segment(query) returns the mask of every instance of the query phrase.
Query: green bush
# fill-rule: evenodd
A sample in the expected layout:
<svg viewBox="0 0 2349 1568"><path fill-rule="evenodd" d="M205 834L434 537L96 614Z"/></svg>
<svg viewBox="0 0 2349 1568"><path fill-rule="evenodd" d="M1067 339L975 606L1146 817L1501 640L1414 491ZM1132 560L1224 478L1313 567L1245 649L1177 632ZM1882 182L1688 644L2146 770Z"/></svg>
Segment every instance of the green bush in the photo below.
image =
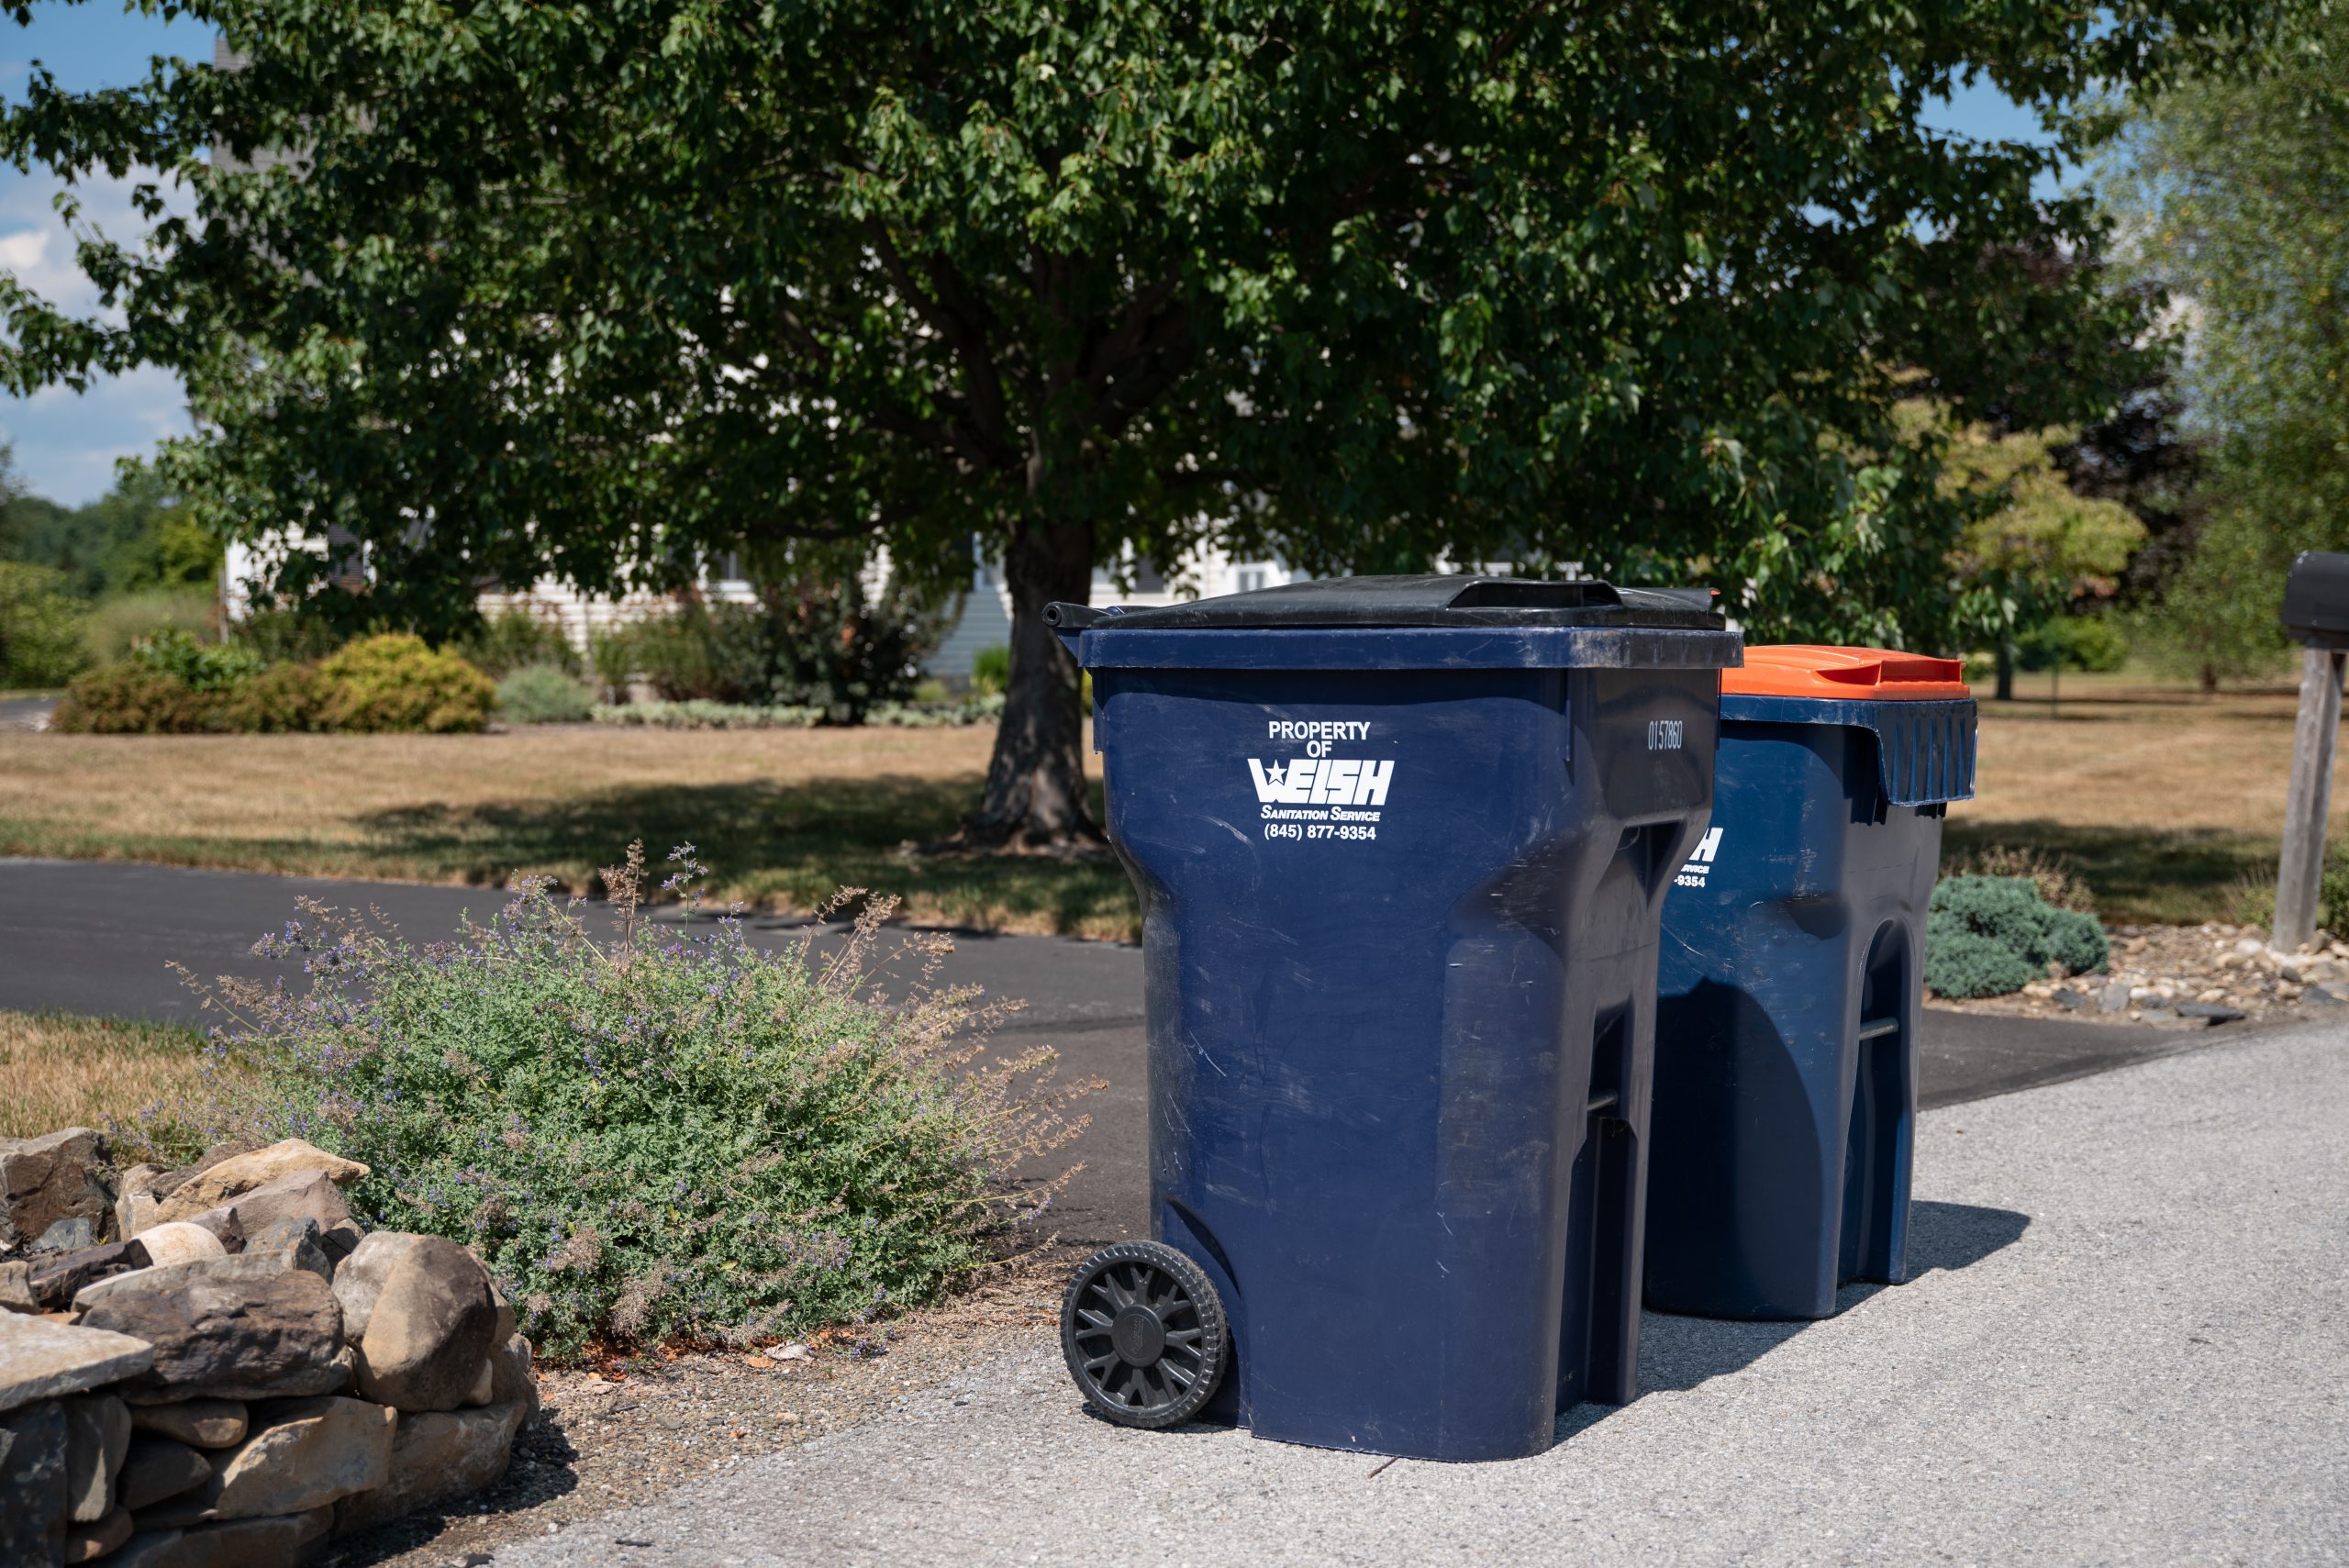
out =
<svg viewBox="0 0 2349 1568"><path fill-rule="evenodd" d="M593 713L595 694L589 686L564 668L551 664L526 664L513 670L497 683L496 693L499 710L507 720L519 724L585 722Z"/></svg>
<svg viewBox="0 0 2349 1568"><path fill-rule="evenodd" d="M516 671L531 666L549 666L575 676L581 673L581 662L577 651L555 619L513 607L485 619L478 630L458 640L451 650L498 681Z"/></svg>
<svg viewBox="0 0 2349 1568"><path fill-rule="evenodd" d="M239 645L202 641L187 631L174 628L161 631L133 646L128 661L175 678L194 692L224 693L260 673L264 662L253 651Z"/></svg>
<svg viewBox="0 0 2349 1568"><path fill-rule="evenodd" d="M446 733L477 731L485 726L496 700L496 690L490 679L456 654L434 651L413 634L384 634L351 644L326 660L319 668L328 689L320 714L323 728L342 731Z"/></svg>
<svg viewBox="0 0 2349 1568"><path fill-rule="evenodd" d="M1004 645L995 645L979 650L974 656L970 678L971 691L979 695L1000 695L1008 690L1009 676L1009 649Z"/></svg>
<svg viewBox="0 0 2349 1568"><path fill-rule="evenodd" d="M1972 930L1953 917L1936 915L1929 919L1924 975L1926 985L1938 996L1965 999L2010 995L2045 973L2029 963L2008 946Z"/></svg>
<svg viewBox="0 0 2349 1568"><path fill-rule="evenodd" d="M201 640L214 632L217 611L215 596L207 590L183 588L160 588L121 595L100 602L90 615L86 635L91 656L102 663L128 658L138 645L173 632Z"/></svg>
<svg viewBox="0 0 2349 1568"><path fill-rule="evenodd" d="M614 702L625 702L635 670L635 645L628 628L591 631L589 638L589 662L602 697Z"/></svg>
<svg viewBox="0 0 2349 1568"><path fill-rule="evenodd" d="M945 602L907 592L869 595L853 563L815 566L763 588L756 604L691 600L675 612L640 622L625 633L632 669L672 702L707 701L763 707L810 706L823 710L828 722L855 724L876 705L905 702L922 679L921 664L948 625Z"/></svg>
<svg viewBox="0 0 2349 1568"><path fill-rule="evenodd" d="M2316 923L2324 931L2336 934L2349 932L2349 857L2338 856L2328 848L2326 862L2321 876ZM2232 914L2236 923L2273 931L2277 876L2273 868L2264 868L2244 877L2235 895Z"/></svg>
<svg viewBox="0 0 2349 1568"><path fill-rule="evenodd" d="M2028 879L2043 900L2056 907L2094 915L2097 906L2094 890L2066 857L2029 846L1988 846L1963 857L1943 874L1950 877L1973 876Z"/></svg>
<svg viewBox="0 0 2349 1568"><path fill-rule="evenodd" d="M195 691L172 673L138 661L121 661L81 675L72 682L51 716L50 728L60 731L105 734L200 733L220 728L225 702L220 693Z"/></svg>
<svg viewBox="0 0 2349 1568"><path fill-rule="evenodd" d="M600 943L540 886L527 884L492 924L429 948L314 912L267 950L312 959L308 994L223 984L243 1028L219 1045L246 1066L192 1113L218 1138L305 1138L373 1168L350 1194L364 1223L453 1237L482 1254L535 1345L560 1359L598 1341L618 1346L672 1339L746 1344L877 1317L930 1297L990 1258L1008 1227L1041 1211L1041 1197L1009 1184L1015 1163L1062 1147L1080 1130L1040 1048L999 1062L980 1057L986 1016L962 992L877 995L870 976L884 906L866 912L844 958L818 958L805 943L770 955L748 945L732 921L698 939L635 922L641 860L632 848L628 867L606 874L619 894L624 934ZM935 937L909 940L925 955L943 948Z"/></svg>
<svg viewBox="0 0 2349 1568"><path fill-rule="evenodd" d="M1960 875L1943 878L1934 890L1929 920L1925 977L1927 984L1943 995L1980 995L2004 993L1944 987L1944 979L1953 986L1977 987L2013 971L1986 971L1975 942L1955 940L1962 936L1979 938L2011 953L2023 975L2005 991L2047 974L2050 965L2060 965L2066 973L2082 974L2103 969L2109 959L2109 943L2100 925L2092 916L2048 905L2029 877ZM1945 960L1937 955L1944 946L1958 955Z"/></svg>
<svg viewBox="0 0 2349 1568"><path fill-rule="evenodd" d="M322 728L328 686L317 664L289 663L272 666L224 694L217 716L218 727L226 730L252 733L304 732Z"/></svg>
<svg viewBox="0 0 2349 1568"><path fill-rule="evenodd" d="M88 662L84 641L86 607L66 592L67 579L62 573L41 567L0 561L0 687L45 687L65 684Z"/></svg>

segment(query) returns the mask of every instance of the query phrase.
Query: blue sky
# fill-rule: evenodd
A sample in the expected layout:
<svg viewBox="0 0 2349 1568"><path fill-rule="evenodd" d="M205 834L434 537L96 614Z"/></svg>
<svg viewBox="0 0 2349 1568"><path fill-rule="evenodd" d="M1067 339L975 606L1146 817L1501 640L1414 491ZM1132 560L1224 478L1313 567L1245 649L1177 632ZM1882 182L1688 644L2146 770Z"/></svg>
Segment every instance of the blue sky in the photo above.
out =
<svg viewBox="0 0 2349 1568"><path fill-rule="evenodd" d="M0 434L12 445L18 480L29 490L71 506L95 500L112 484L117 459L146 453L160 440L190 428L181 390L173 376L151 368L110 380L82 395L53 387L27 399L0 396ZM204 28L121 12L106 0L72 6L50 0L36 6L31 26L20 28L0 18L0 96L19 96L31 61L38 60L71 89L128 84L144 76L150 58L161 53L207 60L213 39ZM73 262L72 239L52 207L63 183L38 170L29 176L0 165L0 264L50 301L95 309L96 295ZM2043 140L2035 117L1989 87L1977 87L1959 94L1935 122L1945 128L1982 139ZM113 237L133 236L141 228L129 205L130 180L116 183L102 176L76 189L87 220Z"/></svg>

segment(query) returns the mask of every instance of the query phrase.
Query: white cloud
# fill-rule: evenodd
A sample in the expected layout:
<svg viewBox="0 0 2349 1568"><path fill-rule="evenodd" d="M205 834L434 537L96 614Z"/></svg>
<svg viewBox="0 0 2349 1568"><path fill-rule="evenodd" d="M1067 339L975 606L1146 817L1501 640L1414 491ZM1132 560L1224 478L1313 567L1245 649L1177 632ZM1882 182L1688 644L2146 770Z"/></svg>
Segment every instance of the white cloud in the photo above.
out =
<svg viewBox="0 0 2349 1568"><path fill-rule="evenodd" d="M30 490L67 505L81 505L104 494L113 484L115 460L150 452L158 440L190 429L183 389L173 374L150 367L101 382L83 395L55 386L26 398L0 398L0 430L13 445L17 475ZM120 241L137 241L150 228L132 203L136 185L157 183L153 172L139 171L119 180L100 173L71 186L43 171L28 177L0 172L0 267L49 303L72 313L120 319L117 312L101 312L96 289L77 263L74 236L56 209L56 197L68 190L81 206L76 225ZM173 183L164 192L172 211L187 212L194 206L190 192Z"/></svg>

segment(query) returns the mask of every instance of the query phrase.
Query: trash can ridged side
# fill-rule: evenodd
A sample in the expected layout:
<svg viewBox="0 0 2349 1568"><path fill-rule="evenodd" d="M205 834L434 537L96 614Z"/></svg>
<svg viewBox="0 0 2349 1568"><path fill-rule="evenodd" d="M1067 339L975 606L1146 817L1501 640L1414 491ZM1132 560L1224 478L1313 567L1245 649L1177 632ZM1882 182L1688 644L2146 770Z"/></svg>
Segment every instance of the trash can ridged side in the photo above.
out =
<svg viewBox="0 0 2349 1568"><path fill-rule="evenodd" d="M1208 1273L1228 1312L1233 1368L1218 1405L1261 1437L1455 1461L1521 1456L1548 1447L1558 1411L1583 1397L1624 1401L1634 1391L1648 1087L1661 895L1701 830L1709 799L1719 666L1737 656L1731 634L1631 632L1661 668L1541 668L1528 632L1330 631L1311 640L1264 629L1141 634L1141 628L1085 633L1111 835L1141 898L1149 1041L1152 1204L1156 1231ZM1324 758L1275 734L1281 725L1325 727ZM1302 762L1341 817L1293 784Z"/></svg>
<svg viewBox="0 0 2349 1568"><path fill-rule="evenodd" d="M1810 1318L1830 1315L1844 1282L1905 1280L1925 918L1937 873L1945 802L1972 795L1976 716L1971 699L1818 699L1729 692L1724 695L1713 822L1665 904L1645 1298L1655 1308L1738 1318Z"/></svg>

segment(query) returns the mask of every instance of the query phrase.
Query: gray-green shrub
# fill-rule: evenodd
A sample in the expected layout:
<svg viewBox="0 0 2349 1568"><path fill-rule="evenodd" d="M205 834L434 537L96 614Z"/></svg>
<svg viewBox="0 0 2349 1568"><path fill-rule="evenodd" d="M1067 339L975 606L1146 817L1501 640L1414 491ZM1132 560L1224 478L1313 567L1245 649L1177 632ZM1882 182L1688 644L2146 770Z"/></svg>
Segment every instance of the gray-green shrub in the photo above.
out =
<svg viewBox="0 0 2349 1568"><path fill-rule="evenodd" d="M1085 1124L1067 1110L1074 1090L1050 1082L1048 1049L988 1060L985 1032L998 1015L966 991L929 988L943 938L909 937L895 960L912 966L898 995L885 994L877 932L891 905L869 904L845 948L825 952L806 942L770 955L748 945L731 919L700 938L635 921L642 859L632 846L626 865L605 874L619 897L620 936L599 941L540 884L525 884L492 922L424 948L310 906L268 950L307 960L307 994L230 984L222 998L240 1022L217 1042L241 1064L195 1118L217 1137L303 1137L373 1168L350 1195L367 1224L451 1236L480 1251L536 1344L560 1358L590 1346L674 1340L744 1343L868 1318L931 1296L996 1254L1009 1228L1038 1213L1052 1187L1015 1189L1012 1167L1063 1147ZM689 845L674 854L673 889L699 875Z"/></svg>
<svg viewBox="0 0 2349 1568"><path fill-rule="evenodd" d="M2050 965L2059 965L2069 974L2082 974L2104 968L2109 959L2109 942L2100 925L2092 916L2048 905L2029 877L1960 875L1943 878L1934 890L1928 922L1924 981L1937 994L1949 996L1976 996L2006 994L2048 973ZM2013 956L2013 967L1991 963L1984 955L1981 943L1991 944Z"/></svg>
<svg viewBox="0 0 2349 1568"><path fill-rule="evenodd" d="M526 664L508 673L496 684L498 709L509 722L520 724L567 723L587 721L595 706L595 693L585 683L562 666L549 664Z"/></svg>

